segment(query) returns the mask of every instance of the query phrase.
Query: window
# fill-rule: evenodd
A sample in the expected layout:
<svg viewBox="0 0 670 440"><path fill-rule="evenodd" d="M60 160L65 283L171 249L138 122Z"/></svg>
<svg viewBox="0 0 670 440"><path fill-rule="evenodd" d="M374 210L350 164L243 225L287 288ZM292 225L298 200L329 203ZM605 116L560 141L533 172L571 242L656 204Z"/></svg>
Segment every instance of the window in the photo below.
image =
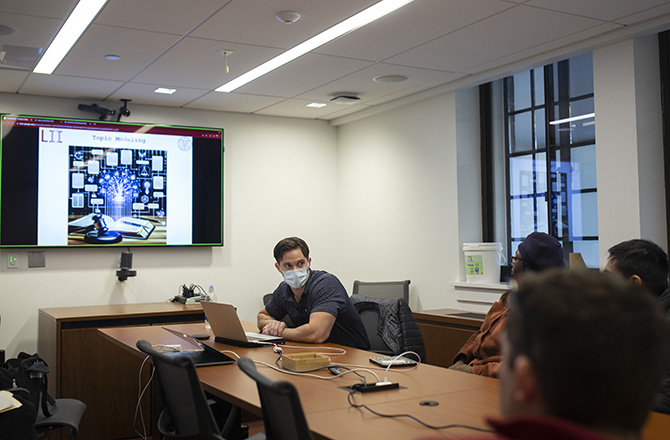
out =
<svg viewBox="0 0 670 440"><path fill-rule="evenodd" d="M496 241L506 242L508 258L514 255L519 243L532 231L548 232L562 242L565 254L579 251L589 267L598 267L597 185L595 161L595 125L592 58L590 53L549 65L519 73L503 79L500 87L503 123L499 135L505 137L499 148L504 148L504 167L505 197L504 209L506 213L506 238L496 237Z"/></svg>

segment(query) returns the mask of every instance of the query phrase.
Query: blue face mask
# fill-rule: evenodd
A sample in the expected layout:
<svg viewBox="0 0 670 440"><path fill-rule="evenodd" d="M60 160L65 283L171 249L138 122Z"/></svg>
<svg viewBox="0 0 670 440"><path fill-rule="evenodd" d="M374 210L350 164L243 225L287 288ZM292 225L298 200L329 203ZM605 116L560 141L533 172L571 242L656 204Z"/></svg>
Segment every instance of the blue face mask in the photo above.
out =
<svg viewBox="0 0 670 440"><path fill-rule="evenodd" d="M291 288L298 289L304 286L307 280L309 275L308 268L302 268L289 271L283 273L284 280Z"/></svg>

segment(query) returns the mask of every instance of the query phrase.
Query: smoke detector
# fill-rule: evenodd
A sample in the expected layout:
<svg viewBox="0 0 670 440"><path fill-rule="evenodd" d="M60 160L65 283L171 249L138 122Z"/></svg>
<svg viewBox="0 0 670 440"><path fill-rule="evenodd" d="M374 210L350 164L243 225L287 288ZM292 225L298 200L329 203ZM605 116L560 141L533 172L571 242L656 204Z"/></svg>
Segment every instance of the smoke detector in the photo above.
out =
<svg viewBox="0 0 670 440"><path fill-rule="evenodd" d="M299 13L292 11L283 11L276 14L276 19L285 24L292 24L299 20L301 16Z"/></svg>
<svg viewBox="0 0 670 440"><path fill-rule="evenodd" d="M331 99L330 101L336 104L345 105L352 105L358 103L361 99L357 96L351 95L337 95L332 98Z"/></svg>

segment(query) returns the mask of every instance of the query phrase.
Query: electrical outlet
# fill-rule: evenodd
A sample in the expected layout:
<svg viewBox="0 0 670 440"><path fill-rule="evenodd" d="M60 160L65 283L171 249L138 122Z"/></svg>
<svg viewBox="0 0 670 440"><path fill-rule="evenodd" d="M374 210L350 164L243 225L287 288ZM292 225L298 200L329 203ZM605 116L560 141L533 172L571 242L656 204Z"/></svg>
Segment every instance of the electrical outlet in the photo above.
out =
<svg viewBox="0 0 670 440"><path fill-rule="evenodd" d="M19 267L18 254L16 253L9 253L8 256L8 269L18 269Z"/></svg>

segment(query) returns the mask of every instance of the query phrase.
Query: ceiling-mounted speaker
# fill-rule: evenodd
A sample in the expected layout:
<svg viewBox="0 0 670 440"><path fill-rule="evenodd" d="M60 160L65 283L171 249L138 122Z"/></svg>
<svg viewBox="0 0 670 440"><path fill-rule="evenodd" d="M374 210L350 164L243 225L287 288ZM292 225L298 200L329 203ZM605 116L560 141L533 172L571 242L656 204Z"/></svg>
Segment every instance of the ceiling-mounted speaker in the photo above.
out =
<svg viewBox="0 0 670 440"><path fill-rule="evenodd" d="M338 95L333 97L330 101L336 104L345 105L352 105L357 103L361 100L358 96L350 95Z"/></svg>
<svg viewBox="0 0 670 440"><path fill-rule="evenodd" d="M287 24L292 24L299 20L301 16L300 15L299 13L292 11L283 11L276 14L276 18L281 22Z"/></svg>

